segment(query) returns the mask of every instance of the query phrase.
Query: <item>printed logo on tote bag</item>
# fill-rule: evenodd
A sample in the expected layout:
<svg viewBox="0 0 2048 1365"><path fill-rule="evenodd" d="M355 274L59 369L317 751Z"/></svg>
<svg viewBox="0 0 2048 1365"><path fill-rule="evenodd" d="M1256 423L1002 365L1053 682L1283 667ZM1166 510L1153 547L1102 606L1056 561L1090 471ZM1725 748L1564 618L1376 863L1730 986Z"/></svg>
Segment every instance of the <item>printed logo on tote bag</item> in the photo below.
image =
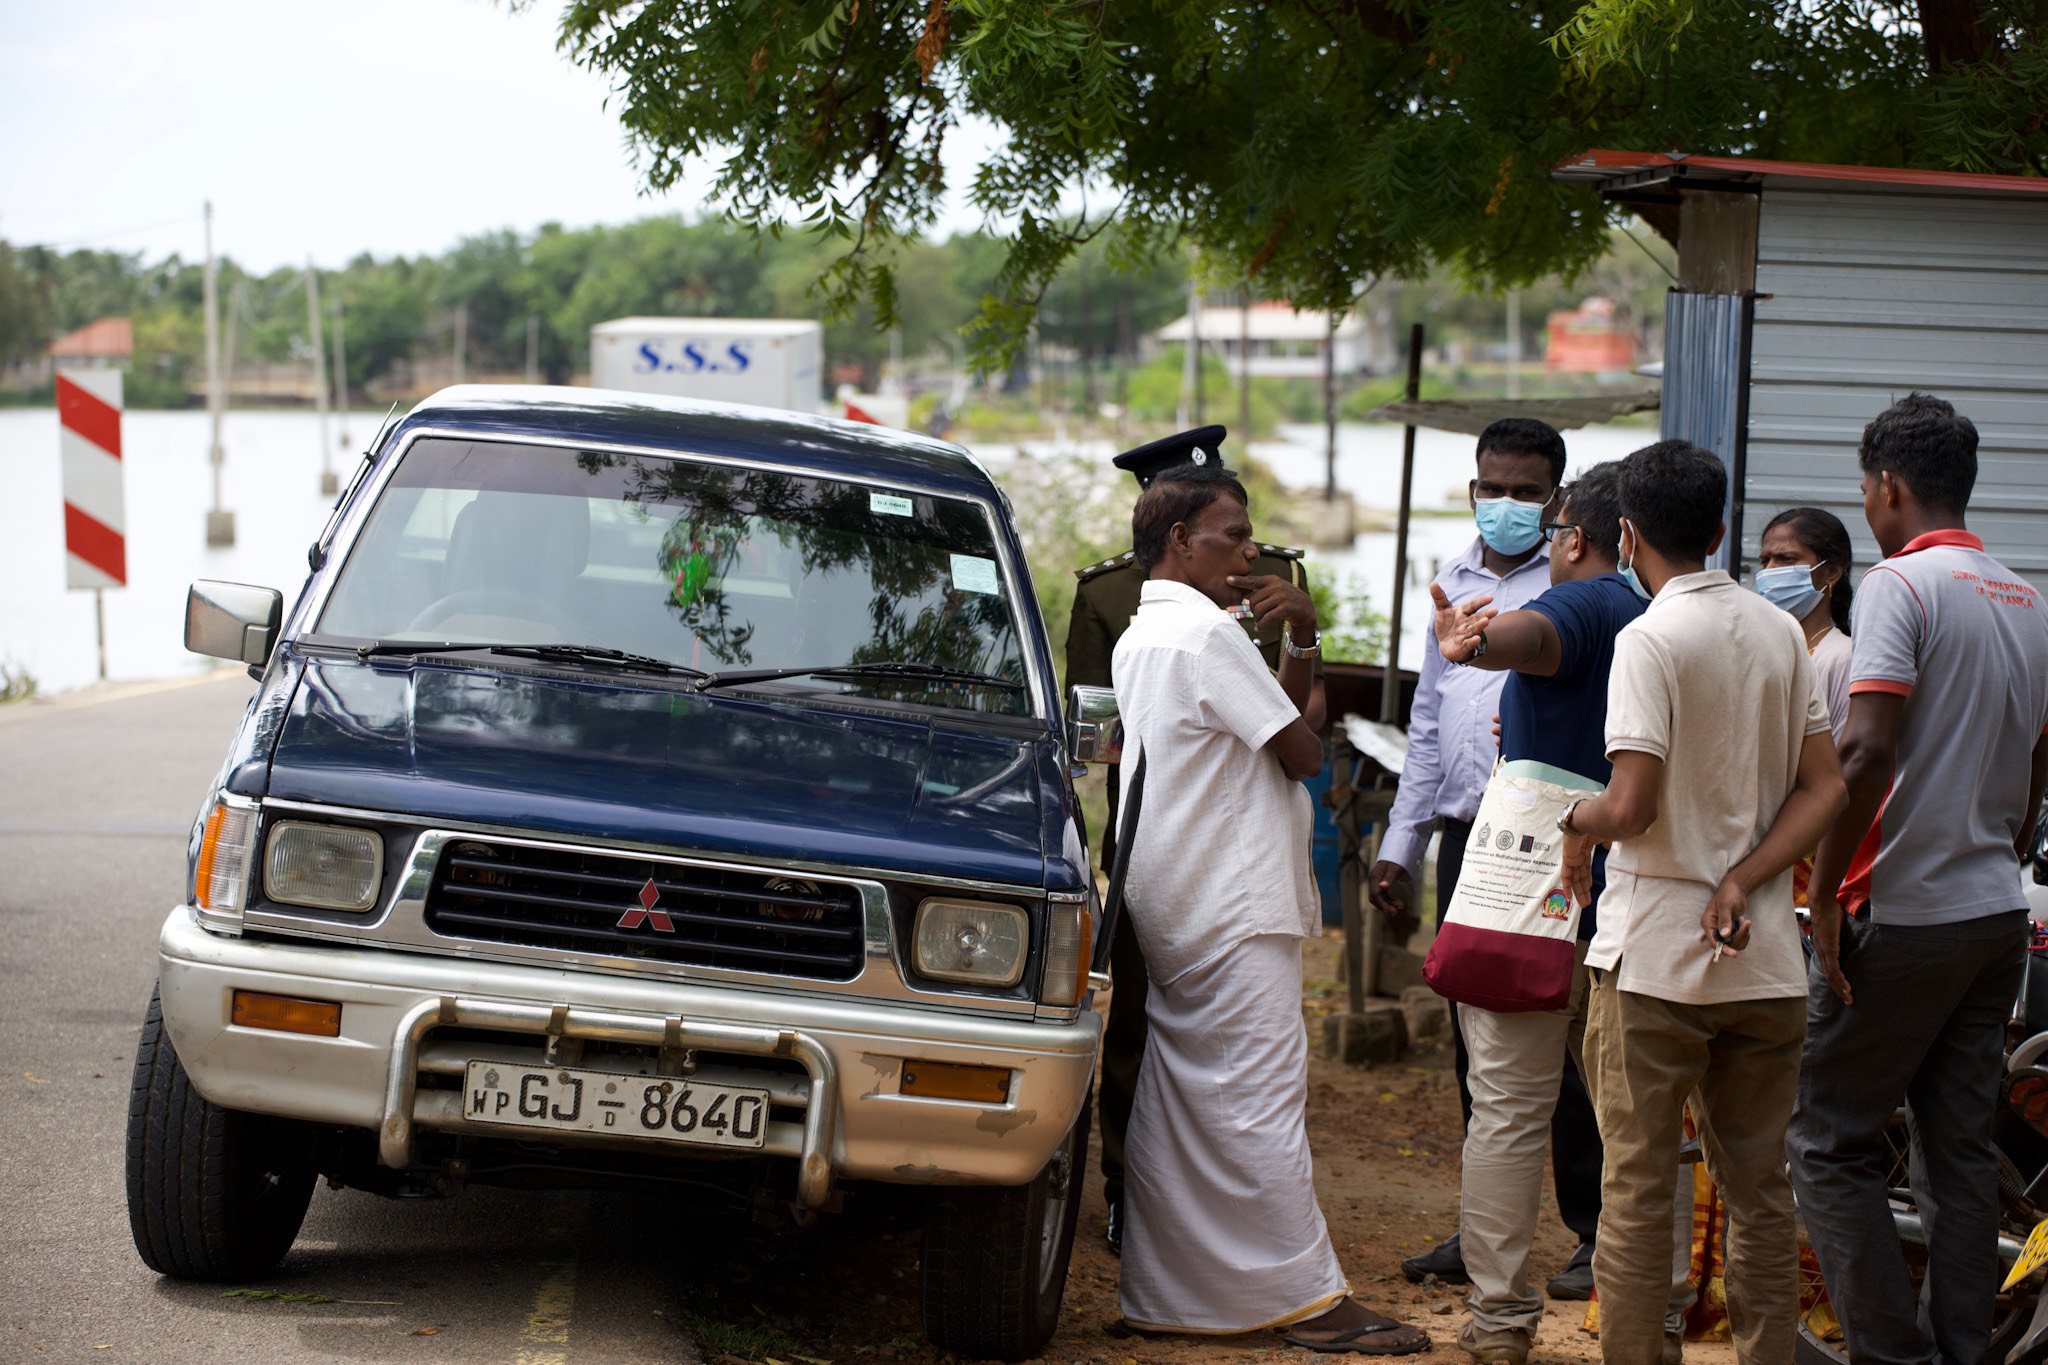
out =
<svg viewBox="0 0 2048 1365"><path fill-rule="evenodd" d="M1576 957L1576 928L1579 908L1563 885L1563 839L1551 832L1565 805L1588 794L1584 789L1565 786L1503 766L1497 767L1484 792L1462 872L1424 966L1424 979L1440 997L1502 1013L1565 1009L1569 1004Z"/></svg>

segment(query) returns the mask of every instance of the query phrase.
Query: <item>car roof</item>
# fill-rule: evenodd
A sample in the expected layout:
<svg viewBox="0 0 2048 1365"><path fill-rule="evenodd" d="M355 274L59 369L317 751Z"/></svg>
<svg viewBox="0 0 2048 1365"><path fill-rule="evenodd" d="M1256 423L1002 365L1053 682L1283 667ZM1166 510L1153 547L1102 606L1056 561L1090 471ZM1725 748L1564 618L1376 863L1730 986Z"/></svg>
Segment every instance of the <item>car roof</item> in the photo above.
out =
<svg viewBox="0 0 2048 1365"><path fill-rule="evenodd" d="M519 437L763 461L801 468L824 476L911 483L980 496L993 495L995 484L977 458L962 447L916 432L771 408L653 394L579 387L526 385L462 385L443 389L419 403L396 425L395 436L423 427L472 434L481 439Z"/></svg>

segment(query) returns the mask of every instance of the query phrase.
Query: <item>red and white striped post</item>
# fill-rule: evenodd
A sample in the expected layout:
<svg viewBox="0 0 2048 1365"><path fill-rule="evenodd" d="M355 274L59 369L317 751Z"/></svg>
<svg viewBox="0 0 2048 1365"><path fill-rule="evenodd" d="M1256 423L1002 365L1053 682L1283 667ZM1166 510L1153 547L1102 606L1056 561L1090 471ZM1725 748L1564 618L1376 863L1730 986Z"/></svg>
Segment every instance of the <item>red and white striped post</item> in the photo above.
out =
<svg viewBox="0 0 2048 1365"><path fill-rule="evenodd" d="M67 587L94 589L100 679L107 677L103 589L127 584L122 456L123 373L115 368L58 373L56 381L64 505Z"/></svg>

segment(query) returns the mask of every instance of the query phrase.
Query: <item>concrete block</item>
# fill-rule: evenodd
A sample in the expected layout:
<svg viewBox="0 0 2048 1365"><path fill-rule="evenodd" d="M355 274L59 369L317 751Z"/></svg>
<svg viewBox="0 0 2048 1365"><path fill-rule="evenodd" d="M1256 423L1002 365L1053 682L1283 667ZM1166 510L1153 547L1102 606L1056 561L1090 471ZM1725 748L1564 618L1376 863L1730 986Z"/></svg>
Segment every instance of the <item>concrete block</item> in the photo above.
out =
<svg viewBox="0 0 2048 1365"><path fill-rule="evenodd" d="M1448 1035L1450 1027L1450 1010L1454 1007L1427 986L1410 986L1400 992L1400 1008L1405 1019L1409 1040L1418 1044Z"/></svg>
<svg viewBox="0 0 2048 1365"><path fill-rule="evenodd" d="M1342 1010L1324 1017L1324 1044L1327 1057L1352 1065L1382 1064L1399 1061L1407 1049L1407 1026L1402 1010L1394 1007L1374 1007L1356 1015Z"/></svg>
<svg viewBox="0 0 2048 1365"><path fill-rule="evenodd" d="M1410 988L1423 985L1422 969L1424 960L1421 956L1403 948L1386 945L1381 948L1375 993L1387 996L1400 997Z"/></svg>

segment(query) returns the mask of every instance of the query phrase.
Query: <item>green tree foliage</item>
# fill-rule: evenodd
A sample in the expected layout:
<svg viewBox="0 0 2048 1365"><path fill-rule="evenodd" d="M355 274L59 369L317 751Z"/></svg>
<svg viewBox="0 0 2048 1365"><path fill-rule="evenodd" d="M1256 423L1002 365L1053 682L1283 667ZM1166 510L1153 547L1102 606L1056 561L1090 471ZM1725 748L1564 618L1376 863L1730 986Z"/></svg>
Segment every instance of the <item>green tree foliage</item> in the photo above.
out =
<svg viewBox="0 0 2048 1365"><path fill-rule="evenodd" d="M5 242L0 242L0 366L34 358L45 341L46 322L42 315L44 309L30 276L20 265L17 252Z"/></svg>
<svg viewBox="0 0 2048 1365"><path fill-rule="evenodd" d="M1812 159L2040 175L2048 173L2048 8L2033 0L1919 0L1911 6L1879 5L1870 0L1589 0L1551 42L1575 80L1639 82L1669 79L1674 54L1696 52L1703 34L1725 35L1751 62L1746 83L1729 62L1725 74L1754 110L1753 145L1769 153Z"/></svg>
<svg viewBox="0 0 2048 1365"><path fill-rule="evenodd" d="M544 381L563 384L588 367L589 328L598 321L632 315L817 317L823 306L813 287L844 247L837 239L806 232L758 239L729 221L654 217L623 225L570 229L551 223L528 235L505 230L466 238L441 257L357 257L341 269L320 271L323 329L331 356L331 309L338 300L344 311L350 392L396 377L409 362L450 354L456 309L466 309L467 369L473 375L518 375L525 367L528 319L535 318L539 370ZM182 406L203 367L202 266L174 256L155 263L119 253L11 247L0 241L0 365L36 359L52 339L103 316L128 316L137 341L128 397L132 406ZM1004 247L993 238L977 234L907 247L897 343L908 360L935 349L949 359L1001 266ZM229 313L235 321L233 368L303 361L311 354L303 271L288 267L259 275L226 258L218 266L224 344ZM828 366L854 366L863 382L874 382L892 346L871 310L827 321L825 348ZM1161 321L1160 299L1177 299L1185 273L1168 266L1141 284L1138 331Z"/></svg>
<svg viewBox="0 0 2048 1365"><path fill-rule="evenodd" d="M1134 0L1118 5L1032 0L567 0L559 29L566 52L615 83L623 123L655 189L672 187L699 157L716 162L715 192L739 221L769 233L802 220L849 243L823 283L840 310L863 303L884 326L896 317L903 252L933 220L946 185L939 151L966 116L993 121L1009 140L974 173L971 201L1016 228L977 326L977 358L986 369L1005 362L1064 263L1083 244L1102 241L1113 264L1126 269L1185 239L1201 248L1216 278L1316 307L1345 304L1363 281L1441 268L1488 290L1579 272L1605 251L1608 212L1591 189L1554 184L1549 168L1590 146L2042 173L2043 11L2037 0L1926 0L1912 13L1862 0L1599 0L1543 6L1500 0Z"/></svg>

